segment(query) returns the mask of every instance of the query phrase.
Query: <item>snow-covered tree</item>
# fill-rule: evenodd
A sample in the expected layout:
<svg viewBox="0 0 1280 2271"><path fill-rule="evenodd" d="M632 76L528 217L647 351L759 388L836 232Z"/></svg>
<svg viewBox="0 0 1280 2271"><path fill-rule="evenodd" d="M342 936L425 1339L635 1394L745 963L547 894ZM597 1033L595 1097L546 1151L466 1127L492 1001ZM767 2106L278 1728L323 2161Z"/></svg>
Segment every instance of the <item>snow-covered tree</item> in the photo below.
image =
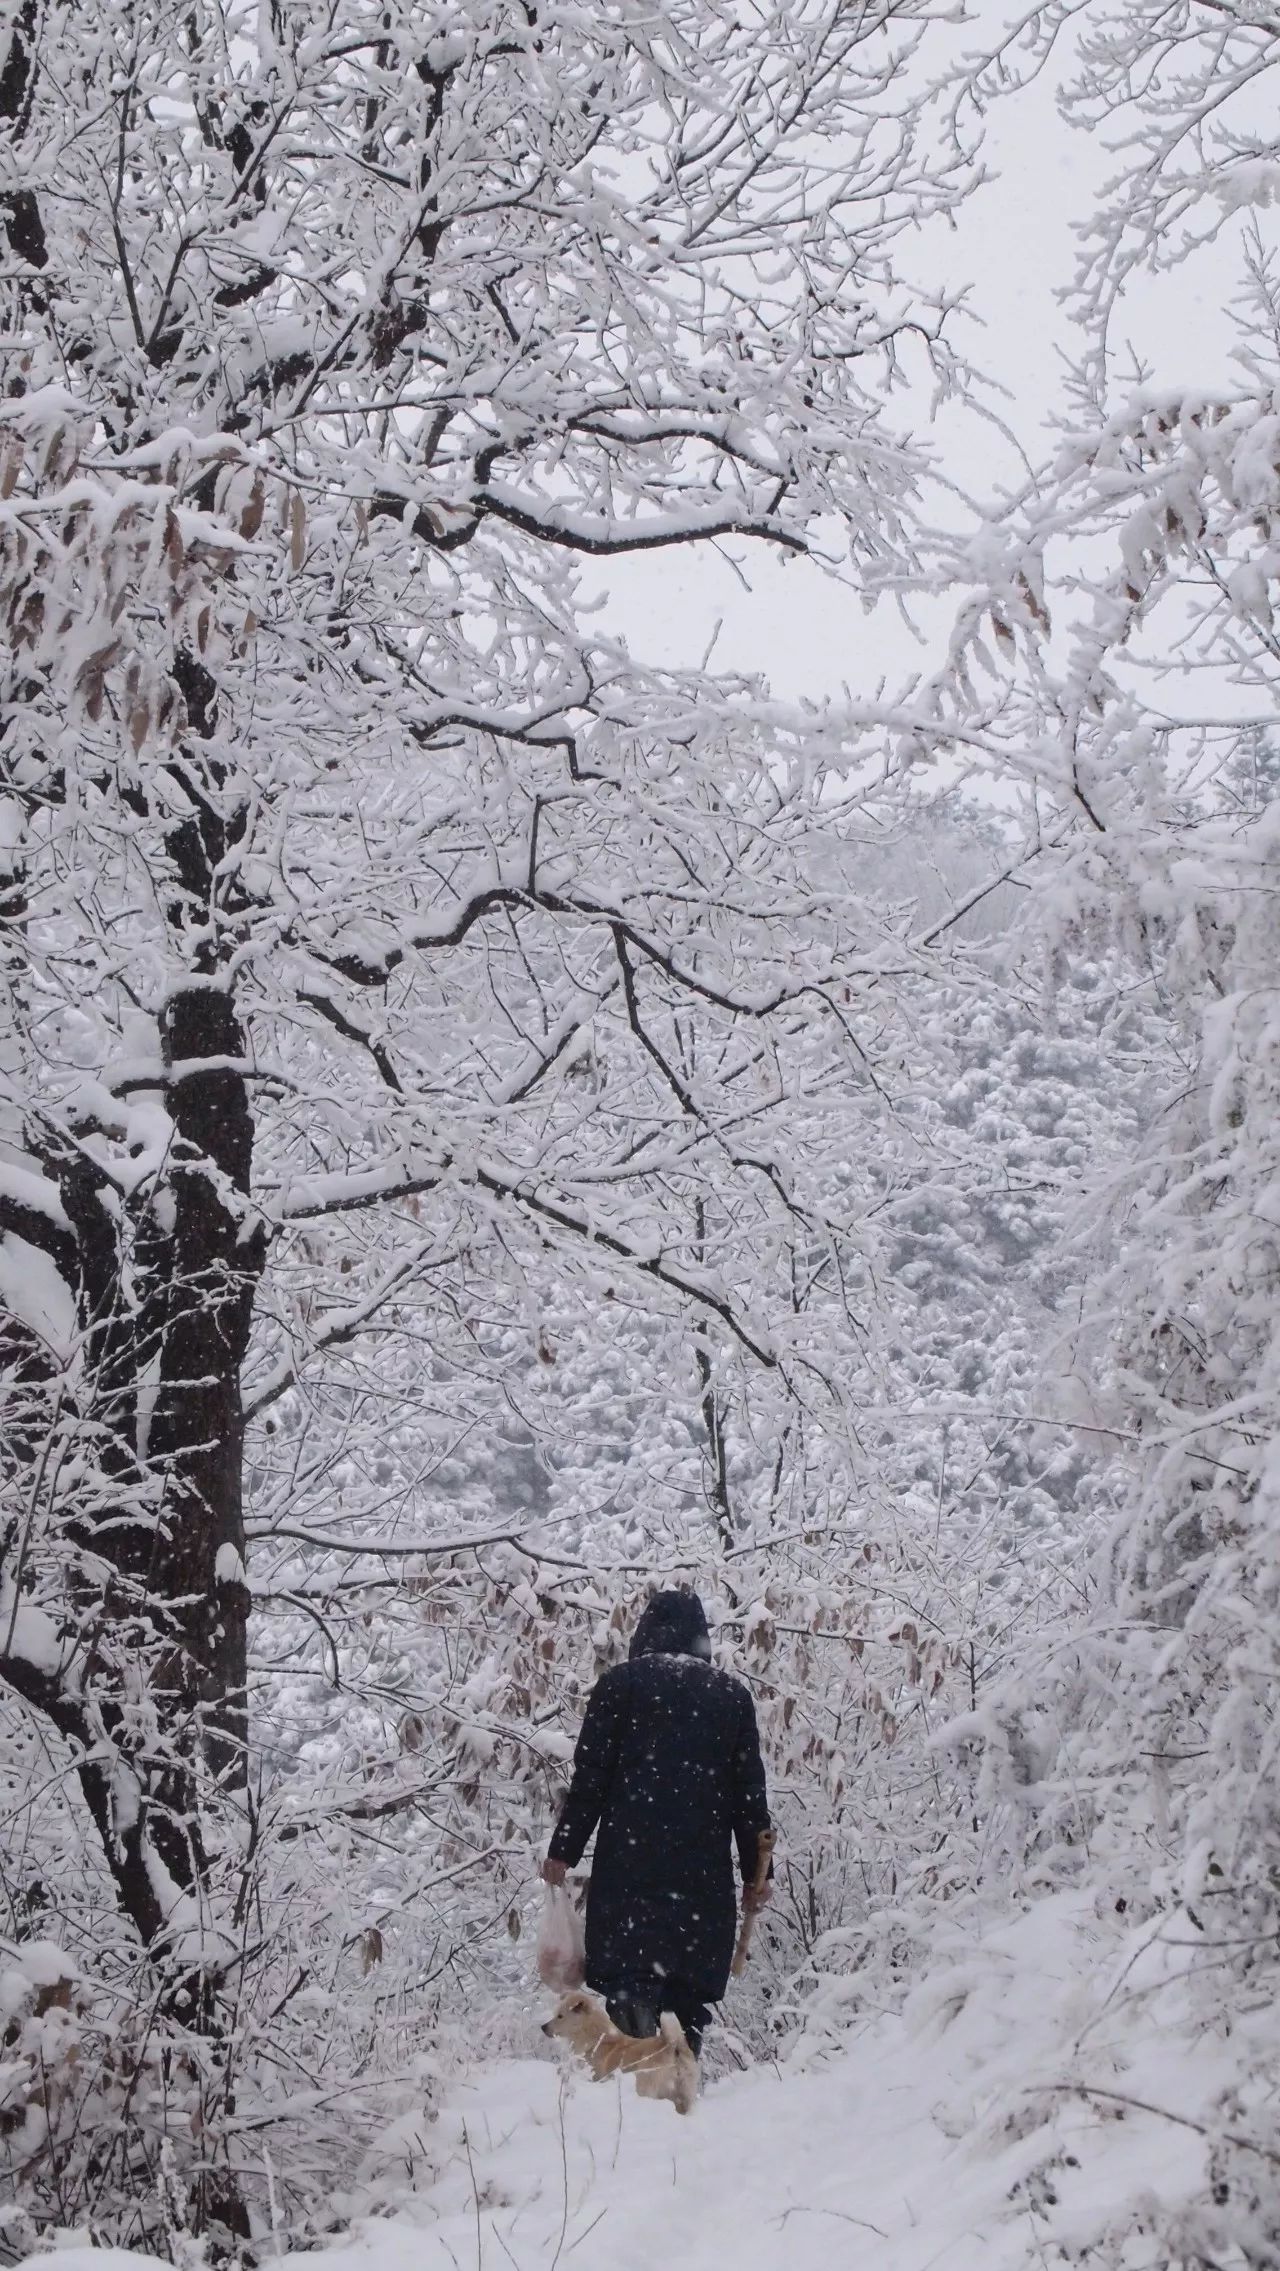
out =
<svg viewBox="0 0 1280 2271"><path fill-rule="evenodd" d="M1276 818L1278 393L1276 247L1270 217L1280 153L1273 126L1280 23L1247 0L1190 0L1175 9L1076 0L1025 19L971 89L983 100L1055 54L1071 57L1061 105L1073 124L1106 132L1113 172L1082 240L1074 300L1084 342L1069 413L1045 467L962 566L973 593L960 636L975 687L1015 666L996 764L1017 783L1052 880L1044 905L1067 953L1107 935L1164 1028L1130 1162L1109 1188L1111 1259L1082 1287L1074 1330L1080 1415L1115 1442L1128 1472L1092 1615L1060 1625L1052 1647L1007 1691L1011 1718L1034 1680L1045 1740L1029 1827L1071 1823L1077 1859L1104 1860L1113 1895L1143 1913L1172 1917L1210 1991L1200 2015L1234 2022L1255 1997L1274 1998L1276 1674L1280 1569L1276 1555ZM1216 312L1223 376L1215 383L1143 359L1143 308L1194 286ZM1257 2184L1232 2169L1201 2218L1154 2228L1165 2250L1266 2251ZM1220 2121L1274 2100L1275 2066L1242 2034ZM1244 2154L1275 2161L1272 2117L1248 2113ZM1137 2203L1110 2260L1150 2222Z"/></svg>
<svg viewBox="0 0 1280 2271"><path fill-rule="evenodd" d="M241 1981L264 1825L246 1716L253 1593L323 1635L327 1604L466 1542L524 1530L544 1488L507 1377L553 1357L549 1312L644 1311L642 1340L681 1339L721 1531L804 1496L816 1414L839 1441L867 1345L822 1115L860 1065L857 1004L902 965L902 938L858 895L832 885L812 849L888 795L880 724L781 711L749 680L649 671L590 624L599 561L672 547L758 544L835 561L865 584L909 573L918 464L886 408L904 367L951 373L943 319L893 269L896 240L957 192L956 162L920 147L902 88L931 0L809 0L748 12L721 0L491 0L469 7L158 0L123 10L12 0L0 18L0 194L6 346L0 414L0 614L8 630L0 737L0 1267L6 1312L0 1663L19 1745L54 1744L56 1788L76 1783L124 1918L155 1967L167 2019L222 2040ZM766 1448L732 1504L719 1414ZM16 1930L45 1882L24 1859L10 1889ZM490 1480L525 1462L513 1500L494 1504Z"/></svg>

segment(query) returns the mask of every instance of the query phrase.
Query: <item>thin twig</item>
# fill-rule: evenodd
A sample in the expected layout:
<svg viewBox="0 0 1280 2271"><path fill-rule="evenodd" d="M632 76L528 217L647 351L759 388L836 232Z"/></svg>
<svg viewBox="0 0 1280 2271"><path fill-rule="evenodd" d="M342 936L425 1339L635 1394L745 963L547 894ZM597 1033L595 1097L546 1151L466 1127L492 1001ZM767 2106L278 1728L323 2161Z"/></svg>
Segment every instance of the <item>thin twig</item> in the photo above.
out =
<svg viewBox="0 0 1280 2271"><path fill-rule="evenodd" d="M557 2271L566 2238L569 2207L566 2130L565 2123L565 2104L567 2085L563 2075L560 2080L558 2105L559 2119L559 2133L562 2173L562 2213L560 2229L555 2250L549 2271Z"/></svg>
<svg viewBox="0 0 1280 2271"><path fill-rule="evenodd" d="M1079 2083L1043 2084L1048 2091L1108 2102L1147 2113L1188 2129L1205 2138L1213 2134L1208 2124L1132 2096L1100 2087ZM1232 2130L1223 2130L1219 2133L1224 2142L1262 2157L1273 2166L1280 2167L1280 2153ZM1036 2095L1041 2093L1029 2089L1023 2094Z"/></svg>

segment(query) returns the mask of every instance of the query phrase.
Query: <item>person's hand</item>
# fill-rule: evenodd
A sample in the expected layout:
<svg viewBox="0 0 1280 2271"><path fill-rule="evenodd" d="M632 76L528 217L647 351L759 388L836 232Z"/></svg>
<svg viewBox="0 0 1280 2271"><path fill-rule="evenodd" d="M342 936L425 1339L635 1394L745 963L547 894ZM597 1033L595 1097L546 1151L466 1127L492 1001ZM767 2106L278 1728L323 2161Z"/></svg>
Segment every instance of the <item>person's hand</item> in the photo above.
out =
<svg viewBox="0 0 1280 2271"><path fill-rule="evenodd" d="M567 1873L567 1865L562 1861L548 1857L542 1862L541 1873L542 1880L549 1886L559 1887L564 1885Z"/></svg>
<svg viewBox="0 0 1280 2271"><path fill-rule="evenodd" d="M773 1888L771 1883L767 1882L759 1887L752 1885L744 1887L743 1900L744 1913L755 1915L772 1899Z"/></svg>

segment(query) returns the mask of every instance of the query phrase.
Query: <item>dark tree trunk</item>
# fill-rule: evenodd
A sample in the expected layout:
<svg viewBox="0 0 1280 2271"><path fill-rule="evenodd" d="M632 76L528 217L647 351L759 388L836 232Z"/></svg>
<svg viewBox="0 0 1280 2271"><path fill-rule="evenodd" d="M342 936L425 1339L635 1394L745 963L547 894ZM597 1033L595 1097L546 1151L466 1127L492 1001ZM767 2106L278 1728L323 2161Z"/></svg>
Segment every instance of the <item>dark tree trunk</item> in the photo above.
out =
<svg viewBox="0 0 1280 2271"><path fill-rule="evenodd" d="M81 1154L62 1163L59 1186L75 1236L90 1398L83 1415L99 1481L96 1507L69 1525L83 1568L76 1584L89 1641L86 1693L103 1732L138 1779L138 1817L122 1816L96 1762L80 1769L86 1803L103 1839L122 1906L166 1973L187 2023L208 1997L185 1960L171 1961L164 1906L146 1862L150 1843L178 1894L206 1896L209 1867L202 1822L216 1782L227 1795L246 1779L247 1591L242 1494L243 1423L239 1383L265 1244L247 1209L252 1132L239 1023L226 991L206 982L170 997L161 1034L163 1059L175 1077L167 1097L174 1132L165 1174L140 1200L139 1219L122 1225L104 1202L100 1179ZM140 1678L151 1700L155 1732L141 1742L131 1734L125 1696ZM136 1295L125 1295L129 1264Z"/></svg>
<svg viewBox="0 0 1280 2271"><path fill-rule="evenodd" d="M167 846L177 884L167 910L176 937L191 940L191 981L171 994L161 1022L161 1051L169 1077L168 1106L175 1133L170 1185L174 1216L157 1290L164 1312L157 1393L148 1442L149 1457L164 1474L164 1522L157 1536L154 1581L163 1598L174 1604L187 1681L209 1763L224 1782L242 1785L246 1777L248 1592L242 1491L244 1428L240 1382L265 1255L265 1230L250 1210L253 1122L244 1065L245 1039L226 970L237 939L235 884L227 882L224 862L243 837L246 810L222 760L205 750L217 729L217 689L211 674L194 655L180 650L174 671L194 740L173 765L191 812L170 834Z"/></svg>
<svg viewBox="0 0 1280 2271"><path fill-rule="evenodd" d="M189 974L172 989L159 1017L157 1085L172 1131L155 1171L127 1200L91 1144L28 1132L27 1139L60 1192L67 1229L7 1214L3 1226L41 1240L76 1289L83 1356L78 1423L91 1481L57 1518L67 1545L68 1612L80 1636L74 1692L16 1670L12 1682L88 1754L78 1770L86 1805L101 1836L121 1906L161 1968L166 1998L186 2022L213 2028L213 1981L187 1951L176 1955L170 1925L176 1905L187 1950L188 1895L209 1911L208 1810L246 1782L248 1585L242 1496L243 1424L240 1383L266 1241L250 1203L253 1132L243 1033L227 972L238 939L224 863L245 821L224 764L204 748L216 729L216 687L205 669L184 656L178 676L194 741L171 760L184 818L167 833L170 927ZM21 956L22 923L14 919L15 878L0 907L9 949ZM129 1701L142 1691L151 1709L139 1717Z"/></svg>
<svg viewBox="0 0 1280 2271"><path fill-rule="evenodd" d="M158 1391L149 1434L149 1458L164 1474L164 1521L156 1539L152 1579L156 1591L174 1610L210 1762L222 1778L242 1783L245 1773L248 1593L242 1489L243 1423L240 1382L264 1251L262 1230L252 1224L245 1206L228 1203L223 1189L248 1197L253 1133L246 1081L237 1070L199 1068L201 1061L242 1059L245 1041L229 995L206 985L178 994L168 1005L163 1035L165 1061L176 1074L169 1107L177 1133L171 1183L175 1214Z"/></svg>
<svg viewBox="0 0 1280 2271"><path fill-rule="evenodd" d="M141 827L162 834L169 947L180 971L159 1014L156 1082L172 1131L150 1176L120 1175L120 1124L111 1115L61 1131L40 1110L32 1127L0 1127L0 1136L56 1186L65 1216L0 1193L0 1229L42 1247L75 1296L80 1331L75 1423L84 1478L69 1503L49 1492L41 1506L47 1566L60 1566L61 1604L47 1619L55 1644L25 1651L0 1635L0 1674L71 1746L85 1806L101 1840L120 1908L155 1964L163 2015L208 2038L225 2108L232 2097L219 1994L228 1942L204 1931L219 1902L210 1817L232 1802L246 1778L248 1594L242 1497L243 1422L240 1379L267 1242L250 1204L253 1124L232 972L241 912L230 854L245 830L244 791L217 745L217 687L201 662L179 651L161 728L179 736L158 758L160 796L134 781L119 792ZM0 47L0 125L20 145L31 116L42 11L37 0L18 0ZM18 272L18 305L44 313L48 256L39 194L25 188L0 195L0 240ZM18 1323L0 1321L0 1357L16 1385L33 1389L0 1450L36 1471L49 1365ZM9 985L9 1031L21 1048L26 906L21 861L0 861L0 975ZM206 2164L198 2173L198 2213L245 2237L249 2227L233 2173ZM0 1560L18 1605L32 1588L22 1565L27 1539L0 1536ZM10 679L7 698L39 707L45 690ZM91 351L91 341L66 339L59 350L73 363ZM51 764L42 800L56 803L61 788Z"/></svg>

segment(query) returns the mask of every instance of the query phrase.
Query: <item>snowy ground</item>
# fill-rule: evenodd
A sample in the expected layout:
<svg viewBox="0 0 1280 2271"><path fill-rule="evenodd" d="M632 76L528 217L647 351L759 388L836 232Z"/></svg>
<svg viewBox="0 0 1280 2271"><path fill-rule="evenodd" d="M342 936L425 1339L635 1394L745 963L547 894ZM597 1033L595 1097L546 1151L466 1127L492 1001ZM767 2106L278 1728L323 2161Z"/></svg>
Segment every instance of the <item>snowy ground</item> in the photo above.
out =
<svg viewBox="0 0 1280 2271"><path fill-rule="evenodd" d="M1096 2239L1118 2220L1126 2230L1144 2194L1167 2209L1204 2188L1203 2140L1168 2114L1194 2120L1223 2078L1211 2036L1191 2051L1182 1981L1189 1943L1177 1920L1128 1937L1081 1899L1055 1898L941 1966L900 2017L866 2017L842 2049L811 2045L794 2060L713 2083L690 2119L637 2099L629 2083L590 2084L569 2066L534 2058L501 2060L452 2085L434 2119L403 2123L385 2164L418 2156L418 2189L395 2216L366 2220L324 2254L327 2271L719 2271L825 2271L862 2264L888 2271L1010 2271ZM111 2271L97 2253L59 2271Z"/></svg>

